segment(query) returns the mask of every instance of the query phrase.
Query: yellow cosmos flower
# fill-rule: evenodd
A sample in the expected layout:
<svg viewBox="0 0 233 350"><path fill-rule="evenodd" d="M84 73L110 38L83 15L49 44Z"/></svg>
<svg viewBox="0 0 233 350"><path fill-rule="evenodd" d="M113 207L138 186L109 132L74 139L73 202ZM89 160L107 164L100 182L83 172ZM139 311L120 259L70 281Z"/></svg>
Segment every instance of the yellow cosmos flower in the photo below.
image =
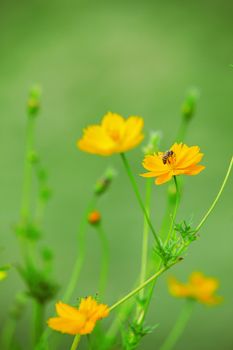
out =
<svg viewBox="0 0 233 350"><path fill-rule="evenodd" d="M155 177L157 178L155 182L158 185L162 184L170 180L174 176L183 174L188 175L195 175L201 172L205 167L197 164L201 161L203 156L198 146L189 147L186 145L181 143L179 144L175 143L168 152L159 152L153 155L147 155L144 159L142 164L145 169L149 171L149 173L142 174L142 176L147 177Z"/></svg>
<svg viewBox="0 0 233 350"><path fill-rule="evenodd" d="M90 296L82 299L78 308L65 304L61 302L56 303L56 311L59 317L53 317L48 320L48 326L54 330L64 333L74 335L78 334L82 335L91 333L93 330L97 321L108 316L109 312L108 306L104 304L98 304L95 299Z"/></svg>
<svg viewBox="0 0 233 350"><path fill-rule="evenodd" d="M176 297L182 298L186 297L187 298L192 298L204 304L209 305L214 305L219 303L223 299L220 297L215 295L215 291L216 291L219 285L218 280L214 278L206 277L200 272L193 272L190 276L187 283L182 283L177 280L173 277L169 279L169 290L172 295Z"/></svg>
<svg viewBox="0 0 233 350"><path fill-rule="evenodd" d="M108 112L103 118L100 125L92 125L84 129L83 136L81 139L77 141L77 146L82 150L89 153L105 156L111 155L115 153L121 153L129 150L135 147L142 141L144 136L142 133L143 124L143 118L135 116L131 116L126 119L119 115L114 113Z"/></svg>

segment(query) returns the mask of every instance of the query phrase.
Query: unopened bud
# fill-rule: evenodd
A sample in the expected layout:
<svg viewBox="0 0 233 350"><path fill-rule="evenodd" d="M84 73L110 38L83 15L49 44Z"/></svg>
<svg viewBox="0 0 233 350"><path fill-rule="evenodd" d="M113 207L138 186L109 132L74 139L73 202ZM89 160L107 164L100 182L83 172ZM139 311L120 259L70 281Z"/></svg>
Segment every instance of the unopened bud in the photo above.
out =
<svg viewBox="0 0 233 350"><path fill-rule="evenodd" d="M160 142L162 138L162 132L160 131L151 131L150 134L149 141L147 145L143 147L143 149L142 150L145 155L148 155L156 153L160 150L159 149Z"/></svg>
<svg viewBox="0 0 233 350"><path fill-rule="evenodd" d="M38 112L40 107L41 89L38 86L34 86L29 93L29 99L28 97L27 107L29 115L35 117L37 113Z"/></svg>
<svg viewBox="0 0 233 350"><path fill-rule="evenodd" d="M182 116L188 120L190 120L193 116L195 112L196 108L197 101L199 97L199 91L196 89L191 89L188 93L184 101L181 109L182 115Z"/></svg>
<svg viewBox="0 0 233 350"><path fill-rule="evenodd" d="M95 225L99 224L99 223L101 220L101 215L99 211L95 210L95 211L90 212L88 216L88 221L91 225Z"/></svg>
<svg viewBox="0 0 233 350"><path fill-rule="evenodd" d="M96 183L94 189L94 193L97 195L101 195L107 191L112 182L112 181L116 175L116 171L114 169L110 168L105 172L105 173Z"/></svg>

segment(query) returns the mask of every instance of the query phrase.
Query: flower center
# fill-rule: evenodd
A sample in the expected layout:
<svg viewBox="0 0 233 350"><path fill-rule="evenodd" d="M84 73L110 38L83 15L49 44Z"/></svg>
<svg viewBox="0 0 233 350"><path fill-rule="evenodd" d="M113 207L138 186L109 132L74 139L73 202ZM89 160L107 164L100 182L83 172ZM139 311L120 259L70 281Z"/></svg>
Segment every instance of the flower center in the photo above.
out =
<svg viewBox="0 0 233 350"><path fill-rule="evenodd" d="M110 136L114 142L119 142L120 138L120 134L118 130L111 130L110 135Z"/></svg>
<svg viewBox="0 0 233 350"><path fill-rule="evenodd" d="M171 150L169 150L165 152L162 155L162 160L164 165L166 164L173 165L175 161L175 153Z"/></svg>

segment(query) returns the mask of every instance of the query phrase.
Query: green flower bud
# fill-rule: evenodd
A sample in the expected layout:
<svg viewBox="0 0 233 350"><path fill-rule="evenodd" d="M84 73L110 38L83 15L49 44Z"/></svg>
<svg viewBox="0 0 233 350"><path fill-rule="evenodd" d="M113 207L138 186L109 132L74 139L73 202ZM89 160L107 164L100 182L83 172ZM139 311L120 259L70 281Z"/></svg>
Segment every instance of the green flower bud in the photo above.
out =
<svg viewBox="0 0 233 350"><path fill-rule="evenodd" d="M113 168L109 168L105 173L96 183L94 189L94 193L97 195L101 195L106 192L110 185L111 185L112 181L116 176L116 172Z"/></svg>
<svg viewBox="0 0 233 350"><path fill-rule="evenodd" d="M162 137L162 132L160 131L151 131L150 134L149 141L147 145L143 147L142 152L143 150L144 155L148 155L156 153L159 151L159 147Z"/></svg>
<svg viewBox="0 0 233 350"><path fill-rule="evenodd" d="M199 91L196 89L191 89L188 93L182 105L181 109L182 115L185 119L190 120L193 116L195 112L196 108L197 101L199 97Z"/></svg>
<svg viewBox="0 0 233 350"><path fill-rule="evenodd" d="M36 86L34 86L29 93L29 96L27 104L27 108L29 115L29 116L34 117L36 116L40 108L40 105L41 91L40 87Z"/></svg>

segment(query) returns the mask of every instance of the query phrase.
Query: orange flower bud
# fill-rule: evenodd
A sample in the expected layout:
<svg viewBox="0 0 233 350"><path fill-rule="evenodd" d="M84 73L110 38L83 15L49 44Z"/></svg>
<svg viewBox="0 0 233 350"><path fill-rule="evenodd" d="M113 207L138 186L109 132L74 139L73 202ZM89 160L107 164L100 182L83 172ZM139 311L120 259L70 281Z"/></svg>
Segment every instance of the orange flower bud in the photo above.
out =
<svg viewBox="0 0 233 350"><path fill-rule="evenodd" d="M90 212L88 216L88 222L93 225L95 225L99 223L101 219L101 215L99 211L95 210L91 212Z"/></svg>

